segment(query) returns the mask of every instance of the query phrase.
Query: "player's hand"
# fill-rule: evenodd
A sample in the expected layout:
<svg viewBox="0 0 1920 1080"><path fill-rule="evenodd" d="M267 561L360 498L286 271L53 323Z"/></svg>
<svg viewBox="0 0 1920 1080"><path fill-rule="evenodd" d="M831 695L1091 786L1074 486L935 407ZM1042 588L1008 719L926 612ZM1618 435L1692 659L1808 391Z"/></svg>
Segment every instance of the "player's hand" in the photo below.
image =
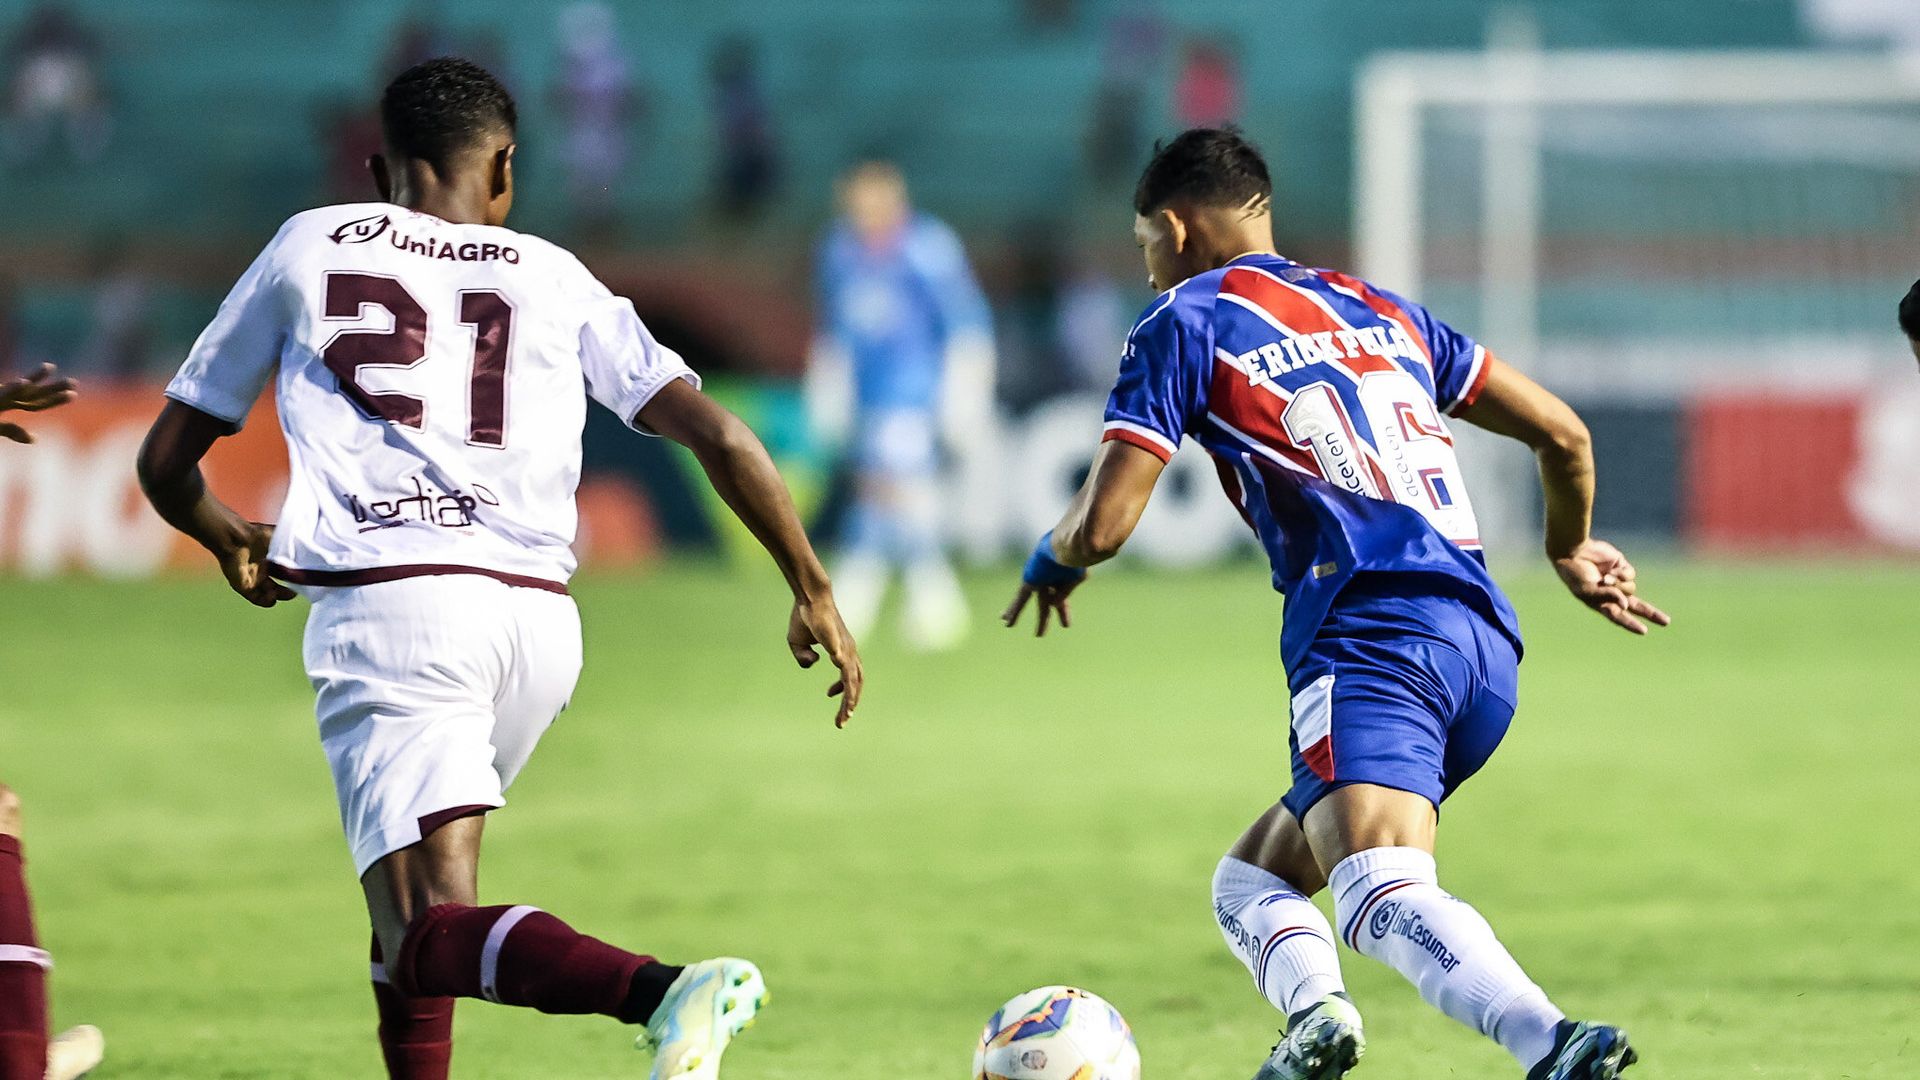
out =
<svg viewBox="0 0 1920 1080"><path fill-rule="evenodd" d="M1023 582L1009 606L1002 614L1001 620L1009 629L1017 625L1020 616L1030 601L1035 601L1038 613L1035 636L1042 637L1046 633L1051 618L1056 616L1062 629L1071 627L1068 597L1080 582L1049 586L1036 586Z"/></svg>
<svg viewBox="0 0 1920 1080"><path fill-rule="evenodd" d="M1672 623L1669 615L1637 596L1637 575L1633 566L1617 548L1604 541L1589 539L1567 556L1554 558L1553 564L1562 581L1573 595L1617 625L1637 635L1649 634L1647 621L1664 628Z"/></svg>
<svg viewBox="0 0 1920 1080"><path fill-rule="evenodd" d="M856 645L833 601L829 599L822 601L796 600L790 618L787 640L791 653L802 669L811 668L818 660L822 648L841 677L828 688L828 696L841 698L835 721L836 728L844 728L859 702L863 685L863 671Z"/></svg>
<svg viewBox="0 0 1920 1080"><path fill-rule="evenodd" d="M273 531L273 526L249 522L242 540L220 555L220 565L229 584L235 592L256 606L270 608L279 602L294 599L296 595L291 589L273 579L268 573L266 559Z"/></svg>
<svg viewBox="0 0 1920 1080"><path fill-rule="evenodd" d="M57 371L53 364L43 364L39 371L28 377L0 381L0 412L11 410L35 412L51 409L72 401L78 394L72 379L56 377ZM33 442L32 435L18 424L0 422L0 437L24 444Z"/></svg>

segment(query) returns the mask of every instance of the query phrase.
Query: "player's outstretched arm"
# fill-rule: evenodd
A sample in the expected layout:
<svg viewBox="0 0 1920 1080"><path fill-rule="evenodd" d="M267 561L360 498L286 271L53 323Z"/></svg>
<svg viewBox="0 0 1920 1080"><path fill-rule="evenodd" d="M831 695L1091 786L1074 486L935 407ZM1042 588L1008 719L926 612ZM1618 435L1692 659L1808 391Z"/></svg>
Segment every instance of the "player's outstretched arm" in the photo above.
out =
<svg viewBox="0 0 1920 1080"><path fill-rule="evenodd" d="M856 646L836 607L829 579L805 533L787 488L762 444L744 422L687 382L677 379L662 389L640 411L638 419L643 426L690 449L720 496L773 557L792 590L794 601L787 637L790 650L802 668L812 667L823 648L841 675L827 693L841 698L835 724L844 727L860 700L864 675Z"/></svg>
<svg viewBox="0 0 1920 1080"><path fill-rule="evenodd" d="M0 413L12 410L31 412L45 411L68 403L78 395L72 379L57 377L57 369L51 364L45 364L31 376L0 381ZM0 438L24 444L31 443L34 438L20 425L8 422L0 422Z"/></svg>
<svg viewBox="0 0 1920 1080"><path fill-rule="evenodd" d="M1051 617L1057 616L1062 627L1070 627L1069 595L1085 577L1087 568L1114 557L1134 531L1166 464L1160 457L1129 443L1117 440L1103 442L1087 479L1058 525L1040 540L1026 566L1020 587L1001 619L1006 626L1014 627L1028 602L1037 598L1036 636L1044 636Z"/></svg>
<svg viewBox="0 0 1920 1080"><path fill-rule="evenodd" d="M231 433L232 424L171 399L148 433L139 453L137 469L142 489L158 514L175 528L193 538L216 557L233 591L259 607L270 607L280 601L293 599L296 594L267 575L266 558L272 527L247 521L212 495L198 466L216 439Z"/></svg>
<svg viewBox="0 0 1920 1080"><path fill-rule="evenodd" d="M1568 404L1504 362L1489 356L1486 384L1474 402L1459 413L1461 418L1487 430L1519 440L1532 448L1538 460L1546 507L1546 551L1560 578L1574 596L1618 625L1640 636L1648 633L1647 621L1663 627L1671 624L1670 616L1638 596L1636 569L1616 547L1589 535L1596 478L1590 435L1586 425Z"/></svg>

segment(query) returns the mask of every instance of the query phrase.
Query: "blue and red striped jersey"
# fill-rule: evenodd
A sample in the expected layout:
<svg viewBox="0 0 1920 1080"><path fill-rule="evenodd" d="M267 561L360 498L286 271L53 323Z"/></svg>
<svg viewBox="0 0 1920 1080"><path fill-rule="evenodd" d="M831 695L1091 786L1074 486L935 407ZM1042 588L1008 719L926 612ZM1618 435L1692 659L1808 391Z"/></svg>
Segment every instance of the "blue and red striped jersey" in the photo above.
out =
<svg viewBox="0 0 1920 1080"><path fill-rule="evenodd" d="M1478 529L1445 417L1472 402L1485 382L1488 352L1410 301L1342 273L1305 267L1275 255L1249 255L1182 283L1151 304L1130 334L1106 417L1105 439L1125 441L1169 460L1184 436L1192 438L1213 457L1224 489L1257 535L1271 562L1274 587L1286 595L1281 653L1290 666L1306 652L1336 594L1358 572L1402 575L1409 595L1440 593L1466 601L1520 646L1517 617L1486 569Z"/></svg>

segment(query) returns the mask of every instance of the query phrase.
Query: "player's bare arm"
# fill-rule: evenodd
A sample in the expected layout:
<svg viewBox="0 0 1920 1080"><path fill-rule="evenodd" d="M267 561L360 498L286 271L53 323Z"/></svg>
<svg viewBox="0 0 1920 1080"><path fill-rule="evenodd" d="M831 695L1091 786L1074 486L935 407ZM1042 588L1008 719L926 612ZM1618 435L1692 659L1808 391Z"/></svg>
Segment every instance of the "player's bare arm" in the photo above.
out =
<svg viewBox="0 0 1920 1080"><path fill-rule="evenodd" d="M1084 577L1084 569L1112 558L1132 535L1166 464L1157 456L1125 441L1102 442L1088 477L1058 525L1041 541L1022 583L1001 619L1006 626L1014 627L1028 602L1037 598L1036 636L1043 636L1055 615L1063 628L1070 626L1069 595ZM1044 565L1047 560L1080 574L1058 573Z"/></svg>
<svg viewBox="0 0 1920 1080"><path fill-rule="evenodd" d="M78 392L72 379L59 377L55 365L45 364L31 376L0 381L0 414L9 411L38 412L58 407L74 400ZM22 444L32 443L34 437L17 423L0 421L0 437Z"/></svg>
<svg viewBox="0 0 1920 1080"><path fill-rule="evenodd" d="M270 526L252 523L218 500L206 486L199 464L216 440L233 432L232 424L176 401L170 400L148 433L138 457L137 468L142 489L158 514L170 525L194 539L215 556L232 590L259 607L271 607L283 600L292 600L296 594L267 575L266 558L272 531Z"/></svg>
<svg viewBox="0 0 1920 1080"><path fill-rule="evenodd" d="M1461 418L1487 430L1519 440L1532 448L1538 461L1546 508L1546 551L1558 575L1573 595L1614 623L1635 634L1647 635L1649 623L1663 627L1671 624L1669 615L1637 595L1637 570L1614 545L1590 536L1595 484L1594 460L1588 428L1569 405L1511 366L1490 356L1486 385L1478 397L1460 413Z"/></svg>
<svg viewBox="0 0 1920 1080"><path fill-rule="evenodd" d="M827 693L842 698L834 723L843 728L858 704L864 681L858 650L835 604L829 579L805 533L786 486L761 442L742 420L687 382L675 379L641 408L638 419L643 426L692 450L718 494L772 556L792 590L794 601L787 634L789 648L802 669L813 666L822 648L841 675Z"/></svg>

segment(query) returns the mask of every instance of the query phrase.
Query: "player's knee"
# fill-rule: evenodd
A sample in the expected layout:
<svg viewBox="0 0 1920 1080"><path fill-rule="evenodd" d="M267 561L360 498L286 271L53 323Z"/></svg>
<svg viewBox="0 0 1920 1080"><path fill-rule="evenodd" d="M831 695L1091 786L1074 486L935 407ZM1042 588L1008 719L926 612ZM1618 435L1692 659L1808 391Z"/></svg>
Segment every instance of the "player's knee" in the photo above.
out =
<svg viewBox="0 0 1920 1080"><path fill-rule="evenodd" d="M1326 877L1295 818L1283 806L1275 806L1251 826L1227 853L1227 857L1255 866L1286 881L1291 887L1307 896L1316 895L1326 884Z"/></svg>
<svg viewBox="0 0 1920 1080"><path fill-rule="evenodd" d="M19 836L22 826L21 813L21 801L17 793L5 785L0 783L0 835L8 835Z"/></svg>
<svg viewBox="0 0 1920 1080"><path fill-rule="evenodd" d="M1378 950L1388 946L1388 933L1402 907L1420 897L1438 893L1437 868L1432 854L1413 847L1386 846L1355 852L1333 867L1330 876L1337 923L1350 946L1365 954L1378 957Z"/></svg>
<svg viewBox="0 0 1920 1080"><path fill-rule="evenodd" d="M1370 783L1357 783L1335 789L1308 810L1303 824L1304 834L1319 865L1331 874L1334 867L1355 854L1382 848L1414 848L1429 852L1433 850L1437 821L1436 803L1425 795Z"/></svg>

